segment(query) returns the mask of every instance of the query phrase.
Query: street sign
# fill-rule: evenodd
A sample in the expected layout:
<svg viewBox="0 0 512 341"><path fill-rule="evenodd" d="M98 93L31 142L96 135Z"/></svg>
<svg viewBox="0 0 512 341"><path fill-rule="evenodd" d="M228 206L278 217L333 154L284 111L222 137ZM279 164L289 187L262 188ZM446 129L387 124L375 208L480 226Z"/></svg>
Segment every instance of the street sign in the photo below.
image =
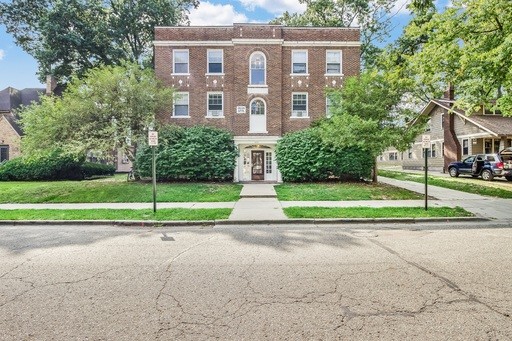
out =
<svg viewBox="0 0 512 341"><path fill-rule="evenodd" d="M422 148L431 148L431 136L429 135L422 135Z"/></svg>
<svg viewBox="0 0 512 341"><path fill-rule="evenodd" d="M149 131L148 134L148 145L151 146L158 146L158 132L156 131Z"/></svg>

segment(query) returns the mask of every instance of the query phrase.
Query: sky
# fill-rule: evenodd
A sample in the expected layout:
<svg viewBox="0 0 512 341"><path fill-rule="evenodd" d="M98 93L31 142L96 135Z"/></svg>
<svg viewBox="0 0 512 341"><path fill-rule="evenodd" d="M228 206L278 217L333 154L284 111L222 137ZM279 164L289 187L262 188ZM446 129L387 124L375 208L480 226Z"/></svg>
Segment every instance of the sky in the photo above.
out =
<svg viewBox="0 0 512 341"><path fill-rule="evenodd" d="M266 23L286 11L292 12L303 12L306 7L297 0L211 0L207 1L201 1L199 7L191 11L189 18L192 25L230 25L235 23L254 22ZM6 33L5 27L0 25L0 90L9 86L19 89L34 87L45 87L37 80L37 63L31 56L15 45L11 36ZM397 14L392 17L394 30L390 34L389 43L399 36L410 18L409 14L405 6L409 0L398 0L393 12ZM450 0L436 0L437 7L443 7L448 5Z"/></svg>

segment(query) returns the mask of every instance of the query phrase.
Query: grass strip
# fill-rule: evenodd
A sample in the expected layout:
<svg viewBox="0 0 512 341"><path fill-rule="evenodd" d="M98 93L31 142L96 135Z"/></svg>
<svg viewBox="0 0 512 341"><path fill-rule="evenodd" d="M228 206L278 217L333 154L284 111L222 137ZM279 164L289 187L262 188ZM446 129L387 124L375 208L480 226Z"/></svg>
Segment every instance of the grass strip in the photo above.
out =
<svg viewBox="0 0 512 341"><path fill-rule="evenodd" d="M93 180L77 181L20 182L0 182L0 203L96 203L101 202L110 203L133 202L152 202L152 184L145 182L126 182L126 176L118 175L114 177ZM238 200L242 185L227 183L157 183L157 202L230 202Z"/></svg>
<svg viewBox="0 0 512 341"><path fill-rule="evenodd" d="M485 196L503 198L508 199L512 198L512 191L506 189L486 186L484 185L479 185L472 182L465 181L471 179L443 178L432 176L428 176L428 184L435 186L452 189L464 192L476 194ZM379 175L399 180L414 181L412 182L424 183L424 175L409 174L397 171L379 170Z"/></svg>
<svg viewBox="0 0 512 341"><path fill-rule="evenodd" d="M421 195L408 190L381 183L344 183L313 183L309 184L297 183L290 183L278 185L274 187L276 191L279 200L286 201L335 201L366 200L397 200L422 199Z"/></svg>
<svg viewBox="0 0 512 341"><path fill-rule="evenodd" d="M341 208L323 207L289 207L284 209L285 214L290 218L412 218L435 217L470 217L474 215L460 207L451 208L449 207L435 207L429 208L426 212L423 207L383 207L379 208L365 207L345 207Z"/></svg>
<svg viewBox="0 0 512 341"><path fill-rule="evenodd" d="M233 209L226 208L208 209L196 209L172 208L170 209L158 209L155 215L152 209L56 209L27 209L5 210L0 211L0 220L154 220L159 221L180 220L187 221L204 220L227 219Z"/></svg>

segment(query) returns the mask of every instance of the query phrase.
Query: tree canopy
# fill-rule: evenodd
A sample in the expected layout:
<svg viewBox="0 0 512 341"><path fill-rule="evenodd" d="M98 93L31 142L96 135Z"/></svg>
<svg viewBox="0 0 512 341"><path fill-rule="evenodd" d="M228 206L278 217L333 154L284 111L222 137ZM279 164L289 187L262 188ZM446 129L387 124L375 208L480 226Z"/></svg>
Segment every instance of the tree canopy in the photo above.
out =
<svg viewBox="0 0 512 341"><path fill-rule="evenodd" d="M456 97L456 105L470 113L484 106L488 108L498 108L506 115L512 115L512 30L512 7L509 0L453 0L452 5L443 12L437 13L427 5L406 28L403 35L388 52L386 72L407 81L414 93L427 99L437 96L451 84L455 87Z"/></svg>
<svg viewBox="0 0 512 341"><path fill-rule="evenodd" d="M391 15L397 0L299 0L299 2L307 5L306 11L301 14L285 12L282 16L277 18L272 22L293 26L357 27L361 27L361 54L364 64L371 65L375 57L379 50L375 44L381 42L386 38L391 27Z"/></svg>
<svg viewBox="0 0 512 341"><path fill-rule="evenodd" d="M136 64L127 63L119 66L105 66L88 70L83 78L74 77L61 97L43 97L41 104L33 104L20 112L22 126L25 134L22 140L23 153L31 155L59 148L72 153L84 153L93 151L105 158L111 156L113 151L121 149L133 160L133 144L142 138L146 138L148 126L155 121L155 114L172 105L172 89L162 86L156 79L151 69L142 69Z"/></svg>
<svg viewBox="0 0 512 341"><path fill-rule="evenodd" d="M198 0L149 0L145 1L125 0L39 0L33 1L14 0L0 3L0 23L5 25L8 33L12 34L16 43L37 60L39 65L38 74L41 81L48 75L53 75L62 83L66 83L73 74L82 75L90 68L100 65L118 65L123 60L138 62L150 60L154 26L162 25L170 26L188 23L188 9L198 5Z"/></svg>

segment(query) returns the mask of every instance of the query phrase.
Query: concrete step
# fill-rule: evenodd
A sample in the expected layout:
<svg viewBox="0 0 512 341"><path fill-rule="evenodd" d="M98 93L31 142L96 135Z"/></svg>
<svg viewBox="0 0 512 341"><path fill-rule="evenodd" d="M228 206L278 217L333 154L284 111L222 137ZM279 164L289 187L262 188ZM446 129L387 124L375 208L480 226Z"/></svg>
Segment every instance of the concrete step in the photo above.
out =
<svg viewBox="0 0 512 341"><path fill-rule="evenodd" d="M277 195L274 189L274 184L244 184L242 190L240 194L240 198L277 198Z"/></svg>

